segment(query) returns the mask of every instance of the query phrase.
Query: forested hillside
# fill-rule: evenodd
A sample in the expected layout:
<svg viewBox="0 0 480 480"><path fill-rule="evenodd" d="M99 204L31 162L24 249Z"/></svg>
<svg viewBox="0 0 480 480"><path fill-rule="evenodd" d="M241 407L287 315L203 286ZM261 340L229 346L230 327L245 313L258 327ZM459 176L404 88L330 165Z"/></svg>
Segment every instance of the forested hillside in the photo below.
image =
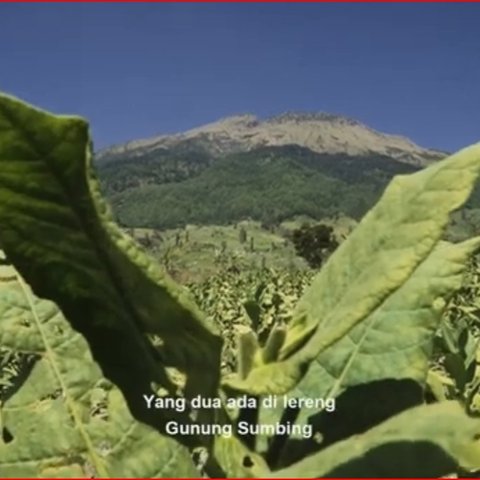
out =
<svg viewBox="0 0 480 480"><path fill-rule="evenodd" d="M318 219L340 213L358 219L377 201L383 190L394 175L415 172L418 167L375 154L359 157L342 154L320 154L299 146L292 145L283 147L266 147L247 152L213 158L200 148L163 150L132 156L125 154L115 161L104 160L98 164L98 171L105 191L121 224L131 227L174 228L188 223L203 224L226 224L248 219L269 223L278 223L298 215L305 215Z"/></svg>

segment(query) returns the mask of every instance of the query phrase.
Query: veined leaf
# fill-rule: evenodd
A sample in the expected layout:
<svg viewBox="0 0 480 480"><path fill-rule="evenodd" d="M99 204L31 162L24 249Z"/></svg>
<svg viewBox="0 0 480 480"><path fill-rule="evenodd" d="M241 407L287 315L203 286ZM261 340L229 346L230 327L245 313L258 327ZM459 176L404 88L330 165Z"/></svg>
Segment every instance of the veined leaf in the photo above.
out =
<svg viewBox="0 0 480 480"><path fill-rule="evenodd" d="M136 421L132 416L120 391L103 377L99 368L92 359L86 342L83 337L72 329L53 302L37 299L18 276L19 281L0 282L0 343L5 347L36 355L38 359L26 381L4 401L1 407L2 430L0 438L0 470L2 478L28 477L33 478L60 477L95 478L142 477L198 477L199 473L195 468L187 449L174 440L158 434L156 430Z"/></svg>
<svg viewBox="0 0 480 480"><path fill-rule="evenodd" d="M433 405L415 407L397 415L365 433L340 442L289 467L272 473L271 478L368 477L395 477L400 478L423 477L439 477L453 473L457 464L468 470L478 469L480 465L480 420L469 418L457 402L443 402Z"/></svg>
<svg viewBox="0 0 480 480"><path fill-rule="evenodd" d="M457 244L440 242L426 260L422 262L409 279L397 290L371 315L363 322L354 327L347 335L317 357L308 373L299 385L301 391L308 392L309 396L322 398L335 397L348 387L383 379L411 379L423 385L426 379L432 350L433 337L439 325L445 303L444 298L449 296L460 287L469 256L480 247L480 237Z"/></svg>
<svg viewBox="0 0 480 480"><path fill-rule="evenodd" d="M423 387L426 381L435 333L438 328L445 302L441 300L460 287L469 256L480 247L480 237L458 244L440 242L429 256L418 267L407 282L397 290L371 315L363 322L354 327L348 334L317 357L304 377L288 396L314 398L336 398L348 388L381 380L413 380ZM375 413L379 415L389 414L388 409L404 408L405 400L392 384L391 404L383 398L382 411L376 406ZM266 409L261 411L261 422L274 423L282 412ZM319 411L303 409L297 419L297 423L305 423ZM352 426L356 423L337 417L333 429L346 431L346 425ZM367 416L368 405L364 406L356 396L359 409ZM371 405L379 391L372 387L372 398L364 400ZM335 417L342 416L340 411ZM319 428L322 435L326 432ZM344 412L344 418L349 416Z"/></svg>
<svg viewBox="0 0 480 480"><path fill-rule="evenodd" d="M463 150L445 160L414 174L395 177L376 206L367 214L356 229L329 259L300 301L288 330L286 341L280 355L282 361L264 365L252 370L245 380L233 377L224 382L227 388L256 395L285 393L292 389L300 380L313 360L371 314L391 294L407 281L421 262L428 256L438 241L449 219L449 213L463 204L470 194L480 171L480 144Z"/></svg>
<svg viewBox="0 0 480 480"><path fill-rule="evenodd" d="M114 224L109 209L100 197L99 187L91 167L92 158L87 122L77 117L55 116L32 107L9 96L0 95L0 241L6 254L38 296L54 301L74 328L85 336L95 359L107 377L121 388L135 417L158 428L161 411L152 418L141 403L143 394L152 393L151 382L159 383L172 392L174 388L163 367L175 367L187 375L185 394L188 398L200 394L209 397L216 395L220 372L221 339L207 324L202 314L184 289L177 285L127 236ZM146 332L161 336L160 353L156 352L145 336ZM211 414L201 412L200 418L211 422Z"/></svg>

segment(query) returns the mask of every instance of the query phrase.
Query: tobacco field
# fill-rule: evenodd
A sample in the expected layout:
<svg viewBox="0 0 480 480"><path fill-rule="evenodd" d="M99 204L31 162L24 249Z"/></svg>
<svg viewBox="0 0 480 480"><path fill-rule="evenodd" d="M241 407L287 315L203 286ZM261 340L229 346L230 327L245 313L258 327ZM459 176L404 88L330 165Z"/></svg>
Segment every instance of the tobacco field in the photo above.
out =
<svg viewBox="0 0 480 480"><path fill-rule="evenodd" d="M466 203L480 175L480 145L471 146L416 173L395 176L378 202L319 269L296 271L265 266L254 271L226 269L202 281L181 284L128 233L114 222L110 207L103 198L93 164L88 122L80 117L53 115L3 93L0 97L0 267L0 477L58 478L189 477L221 478L424 477L476 477L480 471L480 236L456 243L443 239L450 215ZM248 424L309 425L315 434L308 438L284 434L235 435L240 421ZM335 398L336 409L263 408L260 400L270 396L294 398ZM144 395L185 399L188 406L195 397L222 399L220 408L146 409ZM175 435L168 432L170 422L188 426L219 425L232 427L233 436L207 434ZM254 399L255 407L226 408L231 398Z"/></svg>

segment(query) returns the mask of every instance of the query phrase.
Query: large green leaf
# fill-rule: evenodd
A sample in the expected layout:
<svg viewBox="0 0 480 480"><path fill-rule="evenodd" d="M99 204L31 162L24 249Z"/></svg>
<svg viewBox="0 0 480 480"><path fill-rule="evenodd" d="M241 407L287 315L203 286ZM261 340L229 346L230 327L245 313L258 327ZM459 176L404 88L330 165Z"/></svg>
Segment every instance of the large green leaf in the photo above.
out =
<svg viewBox="0 0 480 480"><path fill-rule="evenodd" d="M26 381L13 392L6 391L1 407L0 470L2 478L91 477L199 477L198 473L186 448L174 440L161 435L154 429L136 421L132 416L120 391L103 377L99 368L92 359L86 342L83 337L72 329L53 302L37 299L19 276L18 280L0 281L0 342L3 348L36 356L37 360Z"/></svg>
<svg viewBox="0 0 480 480"><path fill-rule="evenodd" d="M329 259L300 301L288 330L286 341L280 355L280 361L260 366L252 370L245 380L235 377L225 380L225 386L230 389L253 394L275 394L287 392L293 388L303 376L311 362L331 345L341 339L356 325L363 321L391 294L407 281L421 262L428 256L438 241L449 219L449 213L463 204L470 194L480 171L480 144L463 150L445 160L415 174L395 177L376 206L368 213L357 228Z"/></svg>
<svg viewBox="0 0 480 480"><path fill-rule="evenodd" d="M426 260L422 262L409 279L397 290L371 315L363 322L354 327L347 335L317 357L308 373L298 386L300 390L312 397L335 397L346 388L360 384L383 379L411 379L423 385L426 379L433 345L433 337L438 327L445 304L445 299L461 286L468 259L480 246L480 238L475 238L457 245L446 242L440 242Z"/></svg>
<svg viewBox="0 0 480 480"><path fill-rule="evenodd" d="M443 299L460 287L469 256L480 247L480 237L456 245L441 241L429 256L420 265L405 284L397 290L367 319L353 328L348 334L317 357L304 377L287 396L302 398L336 398L348 388L363 384L366 388L349 392L336 406L335 413L325 412L321 417L318 410L303 409L297 419L298 424L311 420L324 439L321 445L311 441L304 441L303 449L310 448L317 450L331 439L356 433L355 429L362 429L399 411L413 401L418 401L418 393L409 382L394 382L390 380L413 380L423 387L427 376L435 332L438 328L445 303ZM281 410L263 409L261 413L261 422L274 423L281 416ZM293 452L288 442L284 449ZM381 380L389 380L389 383L377 383ZM381 398L381 407L375 402Z"/></svg>
<svg viewBox="0 0 480 480"><path fill-rule="evenodd" d="M184 392L187 398L200 394L209 397L216 395L220 372L221 339L206 323L202 314L184 289L177 285L113 223L109 210L100 197L99 188L91 167L92 157L87 123L82 118L56 116L34 108L11 97L0 94L0 242L7 255L38 296L54 301L74 328L85 336L95 359L107 377L120 387L135 417L160 429L165 421L160 410L154 414L145 409L141 395L152 392L152 381L162 385L173 394L175 387L169 380L164 367L175 367L187 376ZM157 334L161 340L161 345L155 351L144 332ZM212 421L211 412L200 412L199 420Z"/></svg>
<svg viewBox="0 0 480 480"><path fill-rule="evenodd" d="M272 478L288 478L383 477L409 478L414 477L438 477L454 473L457 464L468 470L478 469L480 465L480 420L468 417L457 402L444 402L435 405L415 407L402 413L361 435L351 437L305 459L289 467L272 473Z"/></svg>

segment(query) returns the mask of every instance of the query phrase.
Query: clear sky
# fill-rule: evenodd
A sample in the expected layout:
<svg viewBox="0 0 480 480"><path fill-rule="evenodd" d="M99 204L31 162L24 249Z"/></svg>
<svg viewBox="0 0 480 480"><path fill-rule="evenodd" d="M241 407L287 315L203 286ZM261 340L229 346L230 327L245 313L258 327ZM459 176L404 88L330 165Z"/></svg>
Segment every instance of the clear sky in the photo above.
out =
<svg viewBox="0 0 480 480"><path fill-rule="evenodd" d="M452 151L480 140L480 4L142 4L0 4L0 89L54 112L79 114L90 119L96 148L129 140L185 130L232 114L253 113L262 118L288 111L325 111L350 116L382 131L405 135L423 146Z"/></svg>

